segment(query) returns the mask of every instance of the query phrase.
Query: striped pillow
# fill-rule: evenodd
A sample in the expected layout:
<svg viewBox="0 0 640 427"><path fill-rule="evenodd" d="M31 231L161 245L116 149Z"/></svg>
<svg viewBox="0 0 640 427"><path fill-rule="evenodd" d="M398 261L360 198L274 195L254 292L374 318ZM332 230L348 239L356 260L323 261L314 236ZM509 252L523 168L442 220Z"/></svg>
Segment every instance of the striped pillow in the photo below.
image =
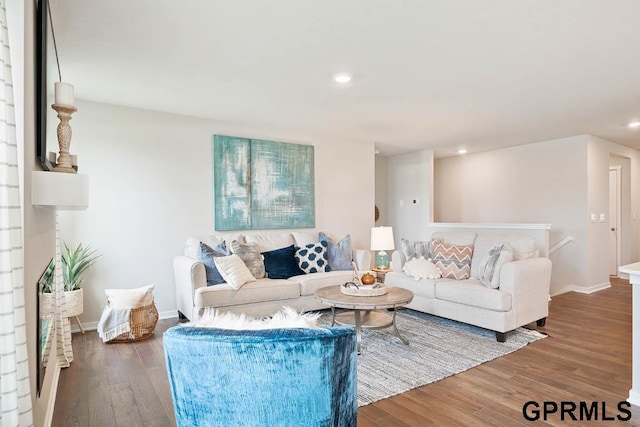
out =
<svg viewBox="0 0 640 427"><path fill-rule="evenodd" d="M405 258L405 263L413 259L421 257L421 256L427 259L433 258L433 244L439 240L421 241L411 241L405 238L401 238L401 250Z"/></svg>
<svg viewBox="0 0 640 427"><path fill-rule="evenodd" d="M449 278L459 280L468 279L470 276L470 268L474 245L460 246L448 244L441 242L435 242L434 247L434 253L433 262L442 274L442 278Z"/></svg>

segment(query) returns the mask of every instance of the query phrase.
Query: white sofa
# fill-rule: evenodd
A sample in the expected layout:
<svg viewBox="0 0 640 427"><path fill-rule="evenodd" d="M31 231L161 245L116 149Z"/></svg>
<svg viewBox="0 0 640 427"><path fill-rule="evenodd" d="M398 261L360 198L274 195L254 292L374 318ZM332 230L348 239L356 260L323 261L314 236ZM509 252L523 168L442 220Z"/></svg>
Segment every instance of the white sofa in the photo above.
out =
<svg viewBox="0 0 640 427"><path fill-rule="evenodd" d="M318 241L318 232L312 231L298 232L233 234L229 233L197 238L189 238L186 243L184 255L176 256L173 261L177 308L179 316L194 321L199 319L206 307L214 307L220 310L256 316L267 316L276 312L286 305L300 311L308 311L328 308L314 298L314 292L320 288L333 285L340 285L353 279L353 270L344 270L303 274L284 279L263 278L246 284L237 290L227 283L208 286L204 264L196 260L199 245L201 241L212 247L225 240L230 248L230 242L236 240L242 243L254 244L263 252L286 247L292 245L299 247ZM359 270L369 270L371 262L371 253L367 250L354 250L351 255Z"/></svg>
<svg viewBox="0 0 640 427"><path fill-rule="evenodd" d="M515 235L499 235L489 231L476 233L452 232L434 232L431 237L452 244L458 244L473 237L474 246L469 279L457 280L446 278L417 280L402 271L405 261L402 251L396 249L392 256L393 271L386 274L385 285L410 289L414 294L414 298L407 308L474 325L495 331L497 341L505 342L507 332L536 321L538 326L544 326L548 311L549 292L552 266L549 259L537 256L503 263L499 271L499 288L493 289L486 286L478 279L481 261L491 248L500 243L510 244L514 247L520 247L535 243L532 238ZM519 253L519 257L527 256Z"/></svg>

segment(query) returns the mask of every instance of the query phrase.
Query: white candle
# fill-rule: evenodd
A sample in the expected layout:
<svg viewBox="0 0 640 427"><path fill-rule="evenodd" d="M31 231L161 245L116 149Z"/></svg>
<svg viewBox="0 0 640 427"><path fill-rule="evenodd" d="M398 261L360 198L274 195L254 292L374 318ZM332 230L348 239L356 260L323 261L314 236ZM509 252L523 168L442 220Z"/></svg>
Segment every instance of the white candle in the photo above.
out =
<svg viewBox="0 0 640 427"><path fill-rule="evenodd" d="M61 82L56 82L54 87L55 89L55 104L59 104L71 106L74 106L74 88L72 84Z"/></svg>

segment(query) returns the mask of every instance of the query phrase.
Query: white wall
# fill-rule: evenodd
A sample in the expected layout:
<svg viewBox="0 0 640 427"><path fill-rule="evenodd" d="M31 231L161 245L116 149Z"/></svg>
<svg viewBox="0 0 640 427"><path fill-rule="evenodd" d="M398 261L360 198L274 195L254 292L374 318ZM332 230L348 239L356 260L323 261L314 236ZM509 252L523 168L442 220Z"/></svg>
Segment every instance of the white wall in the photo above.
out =
<svg viewBox="0 0 640 427"><path fill-rule="evenodd" d="M619 166L621 169L620 179L621 183L621 189L620 218L621 222L618 226L618 231L620 242L621 251L620 256L620 265L625 265L631 263L634 258L631 251L638 248L632 248L632 237L631 239L632 222L638 222L633 220L631 205L631 159L626 157L622 157L612 153L609 157L609 166Z"/></svg>
<svg viewBox="0 0 640 427"><path fill-rule="evenodd" d="M375 204L379 210L379 219L375 223L376 226L388 226L388 217L387 190L388 186L387 171L387 158L377 155L375 158Z"/></svg>
<svg viewBox="0 0 640 427"><path fill-rule="evenodd" d="M388 215L387 223L393 227L396 248L399 248L400 239L405 238L414 240L427 239L430 234L427 229L428 223L433 221L433 173L434 155L432 149L406 154L387 157L387 194L386 198ZM416 205L412 202L416 200Z"/></svg>
<svg viewBox="0 0 640 427"><path fill-rule="evenodd" d="M576 239L551 256L553 267L551 294L557 294L575 286L586 286L589 282L586 269L588 236L587 227L587 136L572 137L474 154L438 159L435 163L435 222L524 223L551 223L550 246L569 236Z"/></svg>
<svg viewBox="0 0 640 427"><path fill-rule="evenodd" d="M316 228L340 236L350 233L355 248L368 248L370 228L373 224L374 186L374 143L335 141L311 137L303 139L290 135L226 125L209 120L96 103L79 101L71 123L73 134L71 152L78 155L79 171L90 176L90 202L87 211L59 213L61 238L72 245L81 242L91 245L102 253L100 260L85 276L85 311L81 318L82 323L91 327L98 321L105 303L104 288L133 288L149 283L156 283L156 303L161 315L175 314L175 292L172 267L172 258L182 252L186 238L195 235L213 234L212 137L215 133L289 142L311 143L315 149Z"/></svg>
<svg viewBox="0 0 640 427"><path fill-rule="evenodd" d="M623 264L638 260L640 245L638 221L632 219L640 210L640 152L588 135L583 135L470 155L440 159L435 162L435 220L441 222L498 222L551 223L550 244L554 245L569 235L575 240L551 255L553 263L551 295L573 290L590 293L609 285L608 259L608 171L611 159L617 157L628 158L628 201L623 204L623 216L632 220L627 220L626 247ZM592 223L589 216L596 213L597 221ZM605 213L605 222L600 222L600 213Z"/></svg>
<svg viewBox="0 0 640 427"><path fill-rule="evenodd" d="M621 260L622 265L638 261L640 257L640 227L638 215L640 214L640 152L593 136L589 136L589 166L590 186L589 191L591 212L606 213L606 222L594 227L590 236L591 241L589 257L590 264L596 264L603 255L603 249L608 247L609 230L608 205L608 172L610 164L620 164L629 166L622 169L623 195L628 194L628 198L623 198L621 211L623 230L622 242L623 246ZM600 277L605 275L605 268L598 265L598 270L592 272ZM625 181L629 186L628 190L625 189ZM606 253L606 260L610 259ZM608 267L606 273L608 278Z"/></svg>

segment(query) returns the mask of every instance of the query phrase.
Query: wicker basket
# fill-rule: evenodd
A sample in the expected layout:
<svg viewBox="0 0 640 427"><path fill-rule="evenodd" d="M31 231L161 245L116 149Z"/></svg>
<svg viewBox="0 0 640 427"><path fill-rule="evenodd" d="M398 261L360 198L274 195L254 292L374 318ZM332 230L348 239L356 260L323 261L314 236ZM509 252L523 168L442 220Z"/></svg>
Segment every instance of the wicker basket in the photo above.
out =
<svg viewBox="0 0 640 427"><path fill-rule="evenodd" d="M131 331L128 333L124 333L109 341L109 343L117 343L138 341L143 340L152 336L158 321L158 312L154 302L149 305L131 310L130 317L130 323Z"/></svg>

